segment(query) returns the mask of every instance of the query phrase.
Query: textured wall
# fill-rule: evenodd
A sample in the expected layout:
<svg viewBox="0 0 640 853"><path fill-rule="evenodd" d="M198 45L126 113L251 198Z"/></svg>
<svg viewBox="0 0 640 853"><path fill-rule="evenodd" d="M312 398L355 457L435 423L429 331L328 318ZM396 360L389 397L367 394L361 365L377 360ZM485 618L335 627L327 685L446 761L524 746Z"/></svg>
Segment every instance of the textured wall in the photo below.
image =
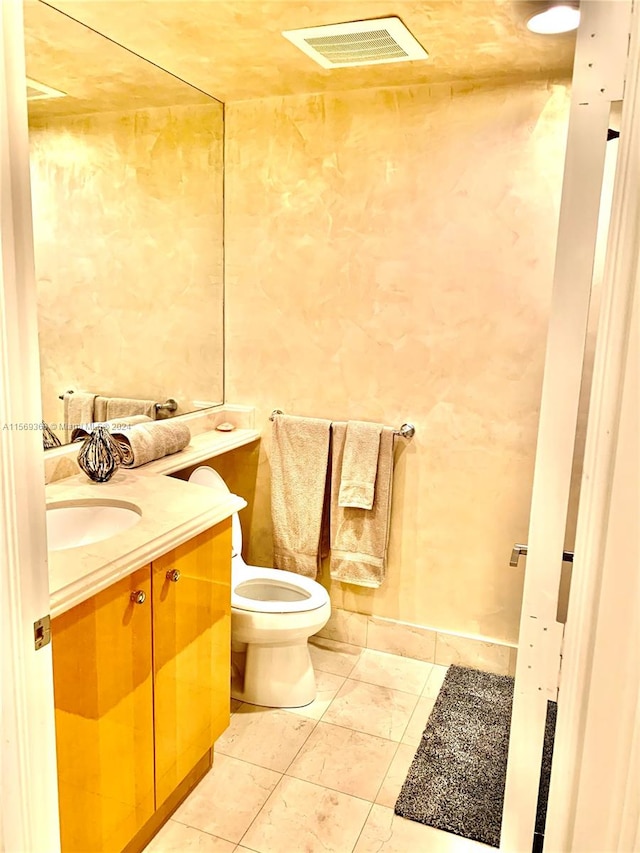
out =
<svg viewBox="0 0 640 853"><path fill-rule="evenodd" d="M511 544L526 539L568 109L566 86L539 84L435 94L426 86L271 99L229 105L226 116L226 254L227 376L229 399L254 402L263 426L274 406L297 415L374 420L396 425L408 419L416 424L416 438L398 449L387 582L376 592L332 584L333 603L348 609L511 642L517 639L523 569L508 568ZM268 429L260 461L248 556L258 564L270 565Z"/></svg>
<svg viewBox="0 0 640 853"><path fill-rule="evenodd" d="M222 263L223 105L214 102L206 106L173 107L54 119L30 127L32 190L44 416L49 423L62 421L62 406L57 396L70 387L110 395L163 399L175 397L184 411L192 410L194 400L223 400Z"/></svg>

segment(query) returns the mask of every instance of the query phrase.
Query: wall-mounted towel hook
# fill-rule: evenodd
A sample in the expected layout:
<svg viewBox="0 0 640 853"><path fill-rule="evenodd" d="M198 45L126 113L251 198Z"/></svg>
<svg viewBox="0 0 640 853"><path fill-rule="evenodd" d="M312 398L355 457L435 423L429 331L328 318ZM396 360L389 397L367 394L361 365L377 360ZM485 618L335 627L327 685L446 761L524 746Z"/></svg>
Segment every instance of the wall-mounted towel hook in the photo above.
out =
<svg viewBox="0 0 640 853"><path fill-rule="evenodd" d="M284 413L282 410L278 409L274 409L271 414L269 418L270 421L273 421L277 415L283 415Z"/></svg>

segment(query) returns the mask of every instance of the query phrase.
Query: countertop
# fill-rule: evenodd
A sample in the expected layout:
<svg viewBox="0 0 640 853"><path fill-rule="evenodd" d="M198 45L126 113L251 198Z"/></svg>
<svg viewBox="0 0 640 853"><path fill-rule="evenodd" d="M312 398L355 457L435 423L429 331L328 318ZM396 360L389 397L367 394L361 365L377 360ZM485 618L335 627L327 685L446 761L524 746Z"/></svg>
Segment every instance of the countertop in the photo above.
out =
<svg viewBox="0 0 640 853"><path fill-rule="evenodd" d="M135 504L142 512L141 520L131 528L99 542L73 548L49 552L50 613L55 617L196 535L217 524L246 506L246 500L232 494L222 496L215 490L166 476L161 472L148 470L155 462L138 469L119 469L109 482L97 484L80 474L46 485L46 504L100 498L126 501ZM202 439L202 446L191 455L188 449L165 459L172 467L168 470L178 470L199 461L199 453L210 453L210 446ZM238 439L239 430L231 434Z"/></svg>

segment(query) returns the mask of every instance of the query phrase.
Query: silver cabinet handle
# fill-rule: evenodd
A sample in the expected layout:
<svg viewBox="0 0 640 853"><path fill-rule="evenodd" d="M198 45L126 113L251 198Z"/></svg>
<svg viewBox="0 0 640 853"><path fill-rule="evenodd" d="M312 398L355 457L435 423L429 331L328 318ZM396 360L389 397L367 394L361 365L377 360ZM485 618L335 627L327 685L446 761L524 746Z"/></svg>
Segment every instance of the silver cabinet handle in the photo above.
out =
<svg viewBox="0 0 640 853"><path fill-rule="evenodd" d="M515 544L512 550L509 565L512 567L517 567L521 555L527 555L528 550L528 546L524 544ZM574 557L574 552L570 551L563 551L562 555L563 562L568 562L573 563Z"/></svg>
<svg viewBox="0 0 640 853"><path fill-rule="evenodd" d="M136 590L131 593L130 598L131 602L138 604L143 604L146 600L146 593L142 590Z"/></svg>
<svg viewBox="0 0 640 853"><path fill-rule="evenodd" d="M180 578L180 571L176 569L171 569L166 572L166 579L173 583L177 583Z"/></svg>

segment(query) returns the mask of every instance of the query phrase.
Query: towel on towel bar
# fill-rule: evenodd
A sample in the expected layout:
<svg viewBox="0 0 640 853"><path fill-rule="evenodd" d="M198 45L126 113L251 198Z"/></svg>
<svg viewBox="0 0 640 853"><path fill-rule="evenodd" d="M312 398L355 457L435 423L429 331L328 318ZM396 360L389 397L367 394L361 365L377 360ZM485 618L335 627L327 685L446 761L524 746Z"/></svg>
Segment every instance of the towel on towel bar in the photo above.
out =
<svg viewBox="0 0 640 853"><path fill-rule="evenodd" d="M69 442L71 433L74 429L83 425L85 426L94 422L94 410L96 394L79 391L67 392L63 395L63 404L65 431L65 441Z"/></svg>
<svg viewBox="0 0 640 853"><path fill-rule="evenodd" d="M338 503L339 507L352 507L371 510L374 502L375 484L380 446L380 436L384 427L380 424L357 421L347 422L343 459L340 476Z"/></svg>
<svg viewBox="0 0 640 853"><path fill-rule="evenodd" d="M156 418L155 402L150 400L99 396L95 400L95 415L94 420L101 422L129 416L144 415L154 419Z"/></svg>
<svg viewBox="0 0 640 853"><path fill-rule="evenodd" d="M166 421L135 424L125 432L114 432L112 436L120 451L123 466L129 468L138 467L152 461L177 452L185 448L189 443L191 436L189 428L184 424L177 422Z"/></svg>
<svg viewBox="0 0 640 853"><path fill-rule="evenodd" d="M384 426L380 436L380 446L375 485L375 498L371 510L339 506L340 473L343 465L347 424L334 422L332 426L332 475L330 532L331 546L330 574L333 580L371 588L379 588L385 576L388 539L389 535L393 469L394 429Z"/></svg>
<svg viewBox="0 0 640 853"><path fill-rule="evenodd" d="M288 570L316 579L320 558L326 555L328 542L322 538L325 495L329 456L331 422L327 420L278 415L273 421L271 455L271 508L274 542L274 564L276 568Z"/></svg>

